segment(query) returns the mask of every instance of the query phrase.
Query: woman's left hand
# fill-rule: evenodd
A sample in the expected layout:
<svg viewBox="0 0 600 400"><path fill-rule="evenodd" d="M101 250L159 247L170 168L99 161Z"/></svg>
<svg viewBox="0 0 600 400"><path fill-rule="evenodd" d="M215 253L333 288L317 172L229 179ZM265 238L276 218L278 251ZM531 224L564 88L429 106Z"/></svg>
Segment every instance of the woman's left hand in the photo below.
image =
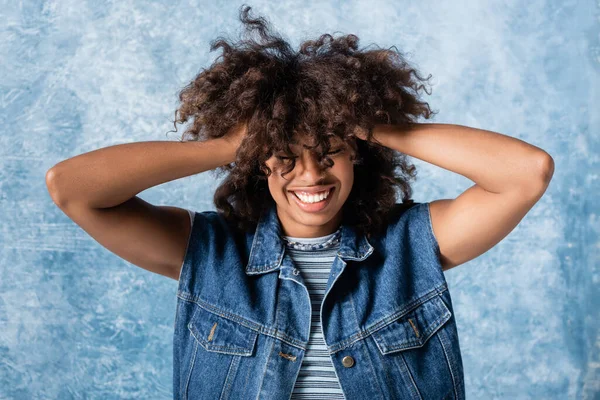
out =
<svg viewBox="0 0 600 400"><path fill-rule="evenodd" d="M368 131L365 129L357 125L355 128L354 132L356 136L357 137L362 140L366 141L367 139L367 135Z"/></svg>

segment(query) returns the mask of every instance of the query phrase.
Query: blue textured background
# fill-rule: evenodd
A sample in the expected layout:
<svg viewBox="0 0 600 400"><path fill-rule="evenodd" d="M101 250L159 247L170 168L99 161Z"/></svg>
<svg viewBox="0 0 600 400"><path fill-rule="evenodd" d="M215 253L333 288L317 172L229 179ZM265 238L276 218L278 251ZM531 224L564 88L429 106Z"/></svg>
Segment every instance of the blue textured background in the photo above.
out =
<svg viewBox="0 0 600 400"><path fill-rule="evenodd" d="M0 1L1 110L0 165L0 399L58 398L99 398L162 399L171 398L172 338L177 282L135 267L100 246L53 204L45 185L45 171L61 160L102 147L131 141L176 140L180 134L171 132L178 90L220 53L209 53L209 41L222 33L235 38L242 24L237 19L240 2L173 2L11 1ZM446 273L456 311L464 361L468 399L600 399L599 270L599 126L600 13L598 1L497 1L345 2L313 0L305 4L287 1L250 3L254 12L264 16L297 47L300 41L325 33L357 33L362 48L372 43L409 52L410 59L424 75L432 74L433 95L424 97L439 113L431 122L455 123L492 130L520 138L549 152L555 160L555 176L546 194L511 234L489 252ZM200 210L215 210L211 200L217 183L209 172L154 187L140 194L146 201ZM418 201L455 197L471 185L471 180L415 159L420 171L414 197Z"/></svg>

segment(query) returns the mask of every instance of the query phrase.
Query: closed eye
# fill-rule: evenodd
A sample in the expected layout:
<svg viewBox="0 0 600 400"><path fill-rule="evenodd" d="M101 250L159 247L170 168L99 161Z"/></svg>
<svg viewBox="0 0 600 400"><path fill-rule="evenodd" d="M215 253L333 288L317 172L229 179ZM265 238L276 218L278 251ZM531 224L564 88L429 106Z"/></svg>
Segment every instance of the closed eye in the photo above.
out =
<svg viewBox="0 0 600 400"><path fill-rule="evenodd" d="M289 160L297 158L297 156L293 157L289 157L277 155L275 155L275 159L276 158L279 160ZM328 155L332 155L337 154L343 151L343 149L339 149L328 153Z"/></svg>
<svg viewBox="0 0 600 400"><path fill-rule="evenodd" d="M276 155L275 157L280 160L286 160L296 158L298 157L290 157L278 156Z"/></svg>

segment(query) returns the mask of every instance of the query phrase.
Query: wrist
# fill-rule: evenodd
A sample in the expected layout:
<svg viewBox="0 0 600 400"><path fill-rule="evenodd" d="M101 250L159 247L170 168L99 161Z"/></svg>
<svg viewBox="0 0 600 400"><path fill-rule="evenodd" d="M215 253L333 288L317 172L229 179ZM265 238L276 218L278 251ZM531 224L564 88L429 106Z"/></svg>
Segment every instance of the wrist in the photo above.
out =
<svg viewBox="0 0 600 400"><path fill-rule="evenodd" d="M387 143L387 139L389 135L389 129L390 125L375 124L371 130L372 134L372 141L380 145L388 147Z"/></svg>
<svg viewBox="0 0 600 400"><path fill-rule="evenodd" d="M231 138L222 137L214 140L218 143L218 148L224 152L227 163L231 163L235 161L237 157L237 151L239 147L239 143Z"/></svg>

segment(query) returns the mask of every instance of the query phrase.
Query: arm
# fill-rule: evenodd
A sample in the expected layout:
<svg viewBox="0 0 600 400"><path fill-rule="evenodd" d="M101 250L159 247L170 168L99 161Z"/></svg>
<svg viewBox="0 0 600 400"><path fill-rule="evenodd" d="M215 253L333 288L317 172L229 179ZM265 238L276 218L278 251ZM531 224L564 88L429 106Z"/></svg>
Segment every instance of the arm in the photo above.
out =
<svg viewBox="0 0 600 400"><path fill-rule="evenodd" d="M375 141L385 146L462 175L476 183L454 199L441 199L430 202L432 226L440 248L442 265L446 270L470 260L486 252L512 231L543 194L548 186L554 171L553 157L541 149L518 139L497 133L459 125L426 123L407 128L400 128L394 125L376 125L372 132Z"/></svg>
<svg viewBox="0 0 600 400"><path fill-rule="evenodd" d="M76 156L58 163L47 172L46 179L52 199L62 210L74 203L79 206L84 205L91 208L108 208L122 204L144 190L167 182L213 169L231 162L235 161L235 150L222 139L215 139L204 142L153 141L128 143L106 147Z"/></svg>
<svg viewBox="0 0 600 400"><path fill-rule="evenodd" d="M203 142L182 142L160 141L140 142L111 146L82 154L58 163L47 172L46 181L49 192L56 205L68 216L98 242L113 253L134 264L155 273L178 279L191 229L190 216L185 209L169 206L154 206L135 195L148 188L183 177L203 172L234 161L237 148L232 141L224 137Z"/></svg>

